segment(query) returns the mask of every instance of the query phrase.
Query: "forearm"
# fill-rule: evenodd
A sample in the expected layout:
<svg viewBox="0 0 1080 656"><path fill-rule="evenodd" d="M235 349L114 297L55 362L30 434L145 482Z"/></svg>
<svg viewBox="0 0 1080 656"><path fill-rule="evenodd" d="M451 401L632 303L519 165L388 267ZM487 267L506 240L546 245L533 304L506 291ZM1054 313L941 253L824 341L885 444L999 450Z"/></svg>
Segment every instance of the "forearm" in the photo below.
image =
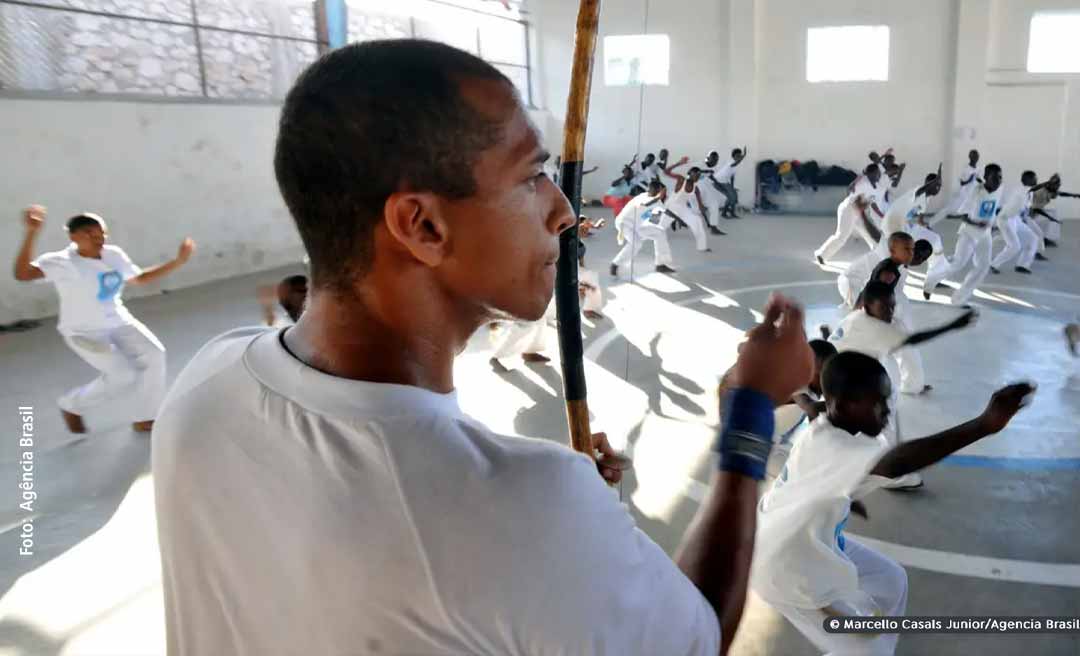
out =
<svg viewBox="0 0 1080 656"><path fill-rule="evenodd" d="M143 270L141 274L132 279L129 283L137 285L145 285L156 281L166 276L184 264L182 260L178 259L174 259L169 261Z"/></svg>
<svg viewBox="0 0 1080 656"><path fill-rule="evenodd" d="M884 214L883 213L875 202L871 204L871 207L876 214L877 214L879 218L883 218Z"/></svg>
<svg viewBox="0 0 1080 656"><path fill-rule="evenodd" d="M17 252L14 264L14 277L18 280L24 280L28 279L32 272L31 262L33 258L34 249L37 233L28 231L25 235L22 244Z"/></svg>
<svg viewBox="0 0 1080 656"><path fill-rule="evenodd" d="M896 478L922 469L936 463L955 452L990 434L981 425L978 420L974 419L932 436L902 443L887 452L874 468L871 473L889 478Z"/></svg>
<svg viewBox="0 0 1080 656"><path fill-rule="evenodd" d="M721 653L726 653L735 635L744 607L756 527L757 482L750 477L731 472L719 471L713 475L705 501L694 518L675 554L675 563L698 589L714 609L721 626L723 648Z"/></svg>
<svg viewBox="0 0 1080 656"><path fill-rule="evenodd" d="M911 335L903 342L902 346L912 346L929 341L944 334L958 329L959 327L951 323L940 327L915 333Z"/></svg>
<svg viewBox="0 0 1080 656"><path fill-rule="evenodd" d="M874 241L880 241L882 237L882 231L872 223L864 210L860 210L859 215L861 222Z"/></svg>

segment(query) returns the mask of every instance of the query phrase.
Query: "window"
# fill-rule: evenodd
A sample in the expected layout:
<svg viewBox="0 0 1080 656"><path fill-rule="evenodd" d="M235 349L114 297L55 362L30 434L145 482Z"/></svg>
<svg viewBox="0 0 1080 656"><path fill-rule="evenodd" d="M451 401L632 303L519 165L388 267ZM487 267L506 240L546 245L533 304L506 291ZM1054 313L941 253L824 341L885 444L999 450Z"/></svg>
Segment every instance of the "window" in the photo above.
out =
<svg viewBox="0 0 1080 656"><path fill-rule="evenodd" d="M1031 18L1027 65L1027 71L1034 73L1080 73L1080 41L1077 37L1080 33L1080 12L1038 12Z"/></svg>
<svg viewBox="0 0 1080 656"><path fill-rule="evenodd" d="M606 86L668 85L669 81L670 47L669 37L665 34L609 36L604 38L604 78Z"/></svg>
<svg viewBox="0 0 1080 656"><path fill-rule="evenodd" d="M807 30L807 53L806 78L808 82L867 81L887 81L889 64L889 26L866 26L860 25L813 28Z"/></svg>

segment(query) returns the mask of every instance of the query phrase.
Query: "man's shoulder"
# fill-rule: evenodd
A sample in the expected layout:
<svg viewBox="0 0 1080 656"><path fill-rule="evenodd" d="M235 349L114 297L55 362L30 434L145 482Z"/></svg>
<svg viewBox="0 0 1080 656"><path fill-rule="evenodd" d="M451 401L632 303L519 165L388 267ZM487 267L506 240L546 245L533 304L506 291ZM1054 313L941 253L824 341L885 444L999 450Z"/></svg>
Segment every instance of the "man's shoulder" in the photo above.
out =
<svg viewBox="0 0 1080 656"><path fill-rule="evenodd" d="M230 330L208 341L192 358L181 372L171 387L163 405L161 414L166 414L170 409L184 405L184 399L188 399L193 391L204 386L221 373L243 367L243 356L250 344L257 338L275 330L264 326L253 326ZM233 394L238 390L228 389ZM215 396L217 391L211 391Z"/></svg>

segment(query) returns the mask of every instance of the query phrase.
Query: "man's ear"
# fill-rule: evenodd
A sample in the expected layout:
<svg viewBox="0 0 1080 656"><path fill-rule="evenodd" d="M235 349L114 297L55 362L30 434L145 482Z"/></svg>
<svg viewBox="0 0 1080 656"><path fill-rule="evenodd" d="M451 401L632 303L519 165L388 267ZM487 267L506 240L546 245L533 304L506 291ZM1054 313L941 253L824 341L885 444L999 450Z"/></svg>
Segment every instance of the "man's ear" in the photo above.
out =
<svg viewBox="0 0 1080 656"><path fill-rule="evenodd" d="M390 195L384 205L384 219L388 231L394 240L421 262L428 266L437 266L446 257L449 246L449 226L442 213L442 202L431 192L397 192Z"/></svg>

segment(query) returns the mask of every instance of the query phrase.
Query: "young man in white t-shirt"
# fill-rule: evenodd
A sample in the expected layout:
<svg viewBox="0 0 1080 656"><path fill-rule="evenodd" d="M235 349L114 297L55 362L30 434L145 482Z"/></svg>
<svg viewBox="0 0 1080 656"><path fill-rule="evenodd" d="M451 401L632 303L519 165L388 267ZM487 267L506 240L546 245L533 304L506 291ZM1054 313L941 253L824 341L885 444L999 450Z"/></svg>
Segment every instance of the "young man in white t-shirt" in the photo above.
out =
<svg viewBox="0 0 1080 656"><path fill-rule="evenodd" d="M967 214L970 208L970 200L975 190L981 183L978 178L978 171L977 167L980 156L979 150L971 149L968 154L969 160L958 175L957 180L958 185L946 203L934 216L929 223L931 227L944 218L961 218Z"/></svg>
<svg viewBox="0 0 1080 656"><path fill-rule="evenodd" d="M718 228L718 223L725 201L725 197L721 190L721 185L716 176L716 169L719 162L719 153L714 150L708 153L706 158L700 165L702 181L698 186L701 192L707 211L706 215L709 231L715 235L725 235L726 233Z"/></svg>
<svg viewBox="0 0 1080 656"><path fill-rule="evenodd" d="M970 261L971 267L964 278L959 289L954 292L951 299L952 305L967 305L976 289L989 272L992 258L991 228L1001 209L1002 192L1001 188L1002 174L1000 166L992 163L985 166L983 183L977 187L972 196L969 214L964 219L958 233L958 238L950 265L928 273L925 289L932 289L946 277L957 275L967 269Z"/></svg>
<svg viewBox="0 0 1080 656"><path fill-rule="evenodd" d="M828 633L823 624L832 616L904 616L908 589L906 572L900 564L845 535L844 529L854 502L893 479L921 470L976 441L1003 430L1034 390L1027 384L1012 385L997 391L979 417L931 436L891 446L881 436L890 416L891 381L878 360L862 353L842 351L826 362L821 378L827 410L797 436L784 470L759 502L757 542L750 587L820 649L830 654L893 655L898 639L898 633L868 634Z"/></svg>
<svg viewBox="0 0 1080 656"><path fill-rule="evenodd" d="M278 328L294 325L302 313L307 295L307 277L303 275L292 275L283 279L275 286L268 286L259 289L259 301L263 308L264 320L267 326ZM277 306L284 310L285 316L278 315Z"/></svg>
<svg viewBox="0 0 1080 656"><path fill-rule="evenodd" d="M714 175L720 187L720 191L727 197L721 212L721 216L728 219L736 219L741 218L737 215L738 193L734 185L736 167L741 163L748 153L748 149L744 145L743 149L736 148L731 151L731 157L725 165Z"/></svg>
<svg viewBox="0 0 1080 656"><path fill-rule="evenodd" d="M67 427L74 433L86 432L83 413L101 404L125 396L130 397L134 431L149 433L166 390L165 349L153 333L129 313L121 298L125 284L142 285L160 279L187 262L196 246L190 238L183 241L174 260L144 270L133 264L125 252L117 246L107 245L107 228L102 217L88 213L77 215L67 221L66 230L72 243L64 250L43 254L32 260L35 242L46 216L45 207L34 205L24 211L25 237L15 261L15 279L22 281L45 280L54 284L59 297L58 330L71 350L102 374L93 381L71 390L57 400Z"/></svg>
<svg viewBox="0 0 1080 656"><path fill-rule="evenodd" d="M717 443L718 464L705 499L673 561L641 531L605 481L618 481L620 461L600 434L586 455L555 442L500 435L460 411L453 362L477 330L495 319L539 320L552 299L560 235L578 220L566 198L541 171L548 154L511 80L478 57L434 41L399 39L352 44L329 52L301 74L282 106L274 166L278 183L311 260L308 305L295 326L281 331L259 328L232 331L204 345L171 388L154 431L153 473L164 592L168 654L585 654L717 656L734 634L743 609L753 545L757 491L771 447L774 407L808 382L812 365L801 307L775 295L740 350Z"/></svg>
<svg viewBox="0 0 1080 656"><path fill-rule="evenodd" d="M688 162L689 158L685 156L674 164L663 170L664 174L676 181L673 191L665 201L669 210L689 227L694 237L696 249L700 252L710 252L706 230L708 210L703 200L701 185L702 170L695 166L691 167L685 176L674 170Z"/></svg>
<svg viewBox="0 0 1080 656"><path fill-rule="evenodd" d="M864 169L863 175L859 176L849 187L849 194L839 205L837 211L837 229L814 253L815 260L823 266L827 260L832 259L848 241L853 233L859 235L867 244L870 249L874 248L877 242L867 231L859 217L859 213L864 213L870 222L876 224L880 222L883 216L880 206L882 190L878 185L881 175L879 167L872 163Z"/></svg>
<svg viewBox="0 0 1080 656"><path fill-rule="evenodd" d="M613 277L618 275L619 267L629 265L647 241L652 241L654 250L654 267L656 272L673 274L671 250L667 235L667 229L671 222L678 217L665 207L666 187L655 179L649 185L648 191L635 197L624 207L615 220L617 242L622 247L610 264L609 272Z"/></svg>

